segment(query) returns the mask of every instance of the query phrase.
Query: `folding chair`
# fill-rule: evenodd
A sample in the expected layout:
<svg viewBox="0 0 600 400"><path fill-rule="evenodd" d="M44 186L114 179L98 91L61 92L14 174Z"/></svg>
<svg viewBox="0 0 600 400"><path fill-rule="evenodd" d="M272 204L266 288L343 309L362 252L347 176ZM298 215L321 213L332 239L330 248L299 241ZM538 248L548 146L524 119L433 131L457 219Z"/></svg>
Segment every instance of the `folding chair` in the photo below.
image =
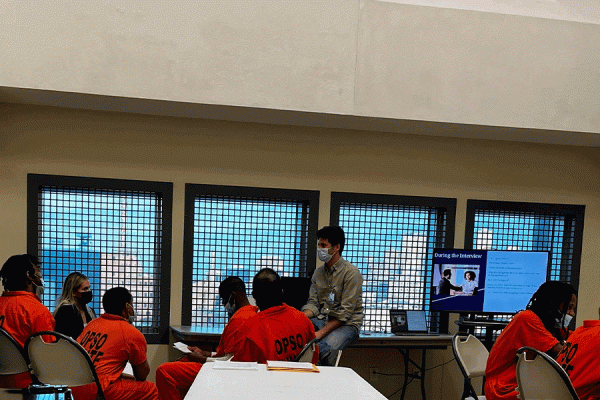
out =
<svg viewBox="0 0 600 400"><path fill-rule="evenodd" d="M0 329L0 375L12 375L19 374L30 371L25 357L23 348L21 346L9 333L2 329Z"/></svg>
<svg viewBox="0 0 600 400"><path fill-rule="evenodd" d="M25 345L30 365L41 385L32 387L32 389L46 392L53 391L58 399L58 393L63 393L66 399L71 398L70 387L74 387L95 384L97 389L97 399L104 399L104 395L93 364L86 350L78 343L71 338L58 332L42 331L34 334L28 339ZM42 336L55 338L54 342L45 342Z"/></svg>
<svg viewBox="0 0 600 400"><path fill-rule="evenodd" d="M518 359L516 369L517 387L518 397L523 400L542 400L546 399L559 400L580 400L577 395L567 374L563 369L553 358L542 352L529 347L523 347L517 351Z"/></svg>
<svg viewBox="0 0 600 400"><path fill-rule="evenodd" d="M314 338L305 345L301 351L294 360L296 362L308 362L315 363L315 359L318 360L318 345L319 339Z"/></svg>
<svg viewBox="0 0 600 400"><path fill-rule="evenodd" d="M481 342L474 336L470 334L468 336L458 333L453 336L452 344L453 352L465 380L463 393L461 399L485 400L485 395L478 395L472 384L471 378L484 377L487 360L489 356L489 352Z"/></svg>

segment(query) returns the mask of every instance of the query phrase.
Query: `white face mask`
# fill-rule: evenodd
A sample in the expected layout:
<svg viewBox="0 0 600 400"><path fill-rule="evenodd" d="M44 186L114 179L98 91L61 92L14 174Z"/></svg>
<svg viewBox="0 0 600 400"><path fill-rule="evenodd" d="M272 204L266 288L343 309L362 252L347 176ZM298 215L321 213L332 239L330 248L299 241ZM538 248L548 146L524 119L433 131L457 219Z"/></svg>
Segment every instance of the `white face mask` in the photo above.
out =
<svg viewBox="0 0 600 400"><path fill-rule="evenodd" d="M130 305L132 313L128 318L128 322L131 324L133 324L135 322L136 312L134 307Z"/></svg>
<svg viewBox="0 0 600 400"><path fill-rule="evenodd" d="M230 300L224 306L230 320L231 316L232 317L236 310L235 307L235 300L230 298Z"/></svg>
<svg viewBox="0 0 600 400"><path fill-rule="evenodd" d="M39 279L39 284L34 281L33 279L31 280L34 287L34 293L40 298L42 297L45 289L43 277L36 275L34 276Z"/></svg>
<svg viewBox="0 0 600 400"><path fill-rule="evenodd" d="M39 297L41 298L43 296L45 288L44 282L43 278L40 278L40 285L35 284L35 294Z"/></svg>
<svg viewBox="0 0 600 400"><path fill-rule="evenodd" d="M328 252L329 248L317 248L317 255L320 261L326 262L330 261L333 256L334 255L329 254Z"/></svg>
<svg viewBox="0 0 600 400"><path fill-rule="evenodd" d="M562 320L562 325L561 322L559 319L555 319L556 325L557 327L562 328L567 328L569 325L573 317L571 315L567 314L565 314L563 319Z"/></svg>

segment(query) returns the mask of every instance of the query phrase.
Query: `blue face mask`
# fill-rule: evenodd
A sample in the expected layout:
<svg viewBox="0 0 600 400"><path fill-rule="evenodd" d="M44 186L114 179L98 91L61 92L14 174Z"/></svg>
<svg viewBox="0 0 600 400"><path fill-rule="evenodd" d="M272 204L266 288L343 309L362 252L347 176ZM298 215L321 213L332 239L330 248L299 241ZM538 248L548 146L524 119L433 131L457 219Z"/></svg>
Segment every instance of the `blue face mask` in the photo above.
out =
<svg viewBox="0 0 600 400"><path fill-rule="evenodd" d="M328 252L329 248L317 248L317 255L320 261L326 262L330 261L333 256L334 255L329 254Z"/></svg>

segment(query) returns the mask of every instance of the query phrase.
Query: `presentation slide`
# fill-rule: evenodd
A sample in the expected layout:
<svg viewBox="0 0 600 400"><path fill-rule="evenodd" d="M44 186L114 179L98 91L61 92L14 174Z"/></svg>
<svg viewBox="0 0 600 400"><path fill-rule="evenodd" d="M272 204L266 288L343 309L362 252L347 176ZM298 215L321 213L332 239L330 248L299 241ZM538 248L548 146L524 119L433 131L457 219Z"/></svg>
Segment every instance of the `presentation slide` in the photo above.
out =
<svg viewBox="0 0 600 400"><path fill-rule="evenodd" d="M451 249L436 249L434 253L433 266L433 282L431 308L434 311L512 313L525 308L532 295L542 283L546 280L549 256L549 252L505 251L465 250Z"/></svg>
<svg viewBox="0 0 600 400"><path fill-rule="evenodd" d="M517 252L487 251L487 266L486 283L483 310L504 310L512 312L525 308L532 295L546 279L548 260L548 252Z"/></svg>

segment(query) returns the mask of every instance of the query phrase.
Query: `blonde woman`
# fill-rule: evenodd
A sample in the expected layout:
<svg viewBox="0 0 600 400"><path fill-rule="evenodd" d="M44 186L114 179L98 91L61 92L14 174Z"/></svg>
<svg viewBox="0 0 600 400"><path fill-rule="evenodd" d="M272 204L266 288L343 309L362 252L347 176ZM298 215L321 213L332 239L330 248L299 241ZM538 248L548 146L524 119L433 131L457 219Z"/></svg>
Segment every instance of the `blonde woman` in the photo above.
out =
<svg viewBox="0 0 600 400"><path fill-rule="evenodd" d="M85 275L78 272L73 272L68 275L64 283L61 295L53 315L56 321L56 331L71 337L76 340L86 326L91 320L97 318L94 312L88 304L92 301L93 296L89 280Z"/></svg>

